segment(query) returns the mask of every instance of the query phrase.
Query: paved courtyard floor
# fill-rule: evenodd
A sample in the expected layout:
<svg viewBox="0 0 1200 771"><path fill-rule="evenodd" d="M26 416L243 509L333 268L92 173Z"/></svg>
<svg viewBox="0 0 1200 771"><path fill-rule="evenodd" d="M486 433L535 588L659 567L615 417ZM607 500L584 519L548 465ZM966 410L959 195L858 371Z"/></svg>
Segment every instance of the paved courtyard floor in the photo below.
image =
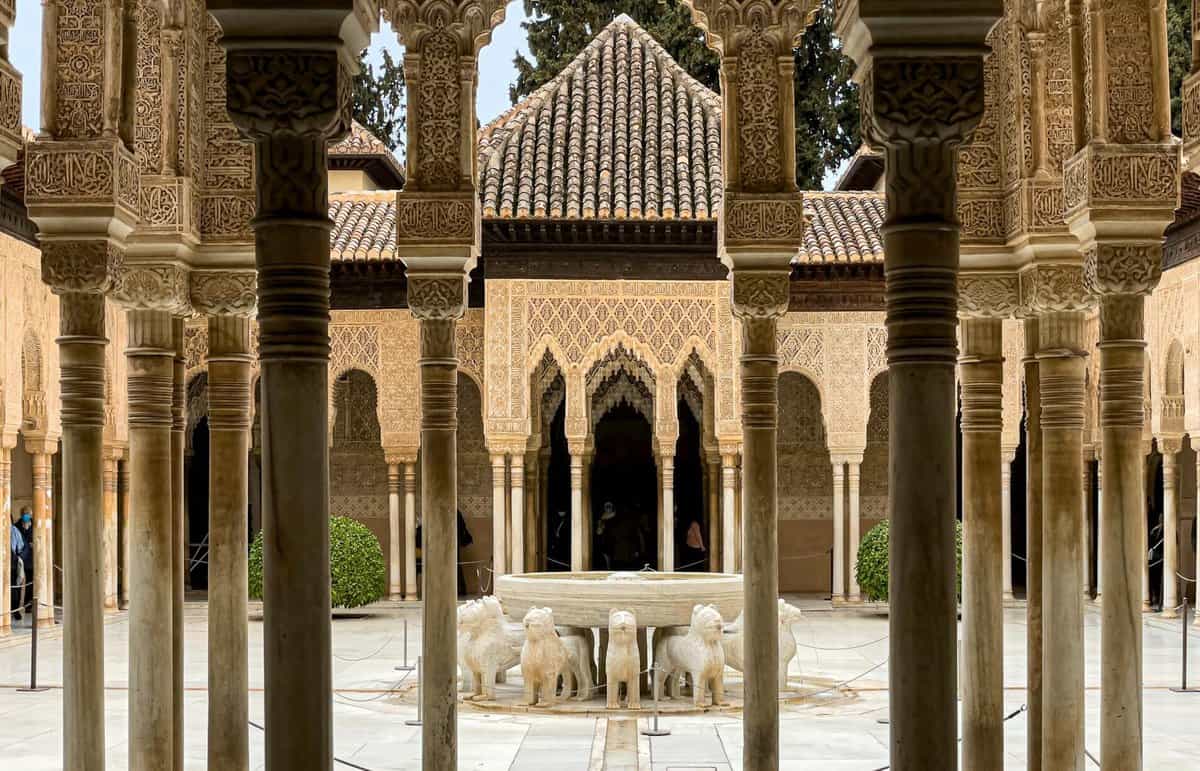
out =
<svg viewBox="0 0 1200 771"><path fill-rule="evenodd" d="M784 703L781 712L781 767L787 771L876 771L887 765L887 618L877 610L832 610L826 601L792 598L805 609L805 619L793 628L801 649L792 670L793 681L852 682L836 693L824 692L799 703ZM403 724L415 715L412 678L394 670L403 658L403 619L408 618L410 660L419 654L420 610L416 605L383 604L353 618L340 618L333 623L335 755L335 770L419 769L420 730ZM617 755L632 756L627 736L603 717L523 713L491 714L464 708L459 715L460 769L531 771L600 771L608 754L609 768L628 768ZM32 695L15 690L29 678L29 629L23 625L8 639L0 640L0 767L36 771L61 768L61 634L56 630L41 635L39 681L51 689ZM1149 771L1200 769L1200 694L1176 694L1181 662L1179 621L1145 618L1145 768ZM638 768L649 771L734 771L741 768L742 729L738 714L672 716L663 722L672 735L660 738L637 737ZM186 768L205 769L206 703L206 605L190 600L186 609ZM105 633L107 768L127 768L127 616L110 616ZM1005 712L1019 711L1025 701L1024 609L1018 606L1005 611ZM1087 615L1087 746L1094 755L1099 751L1099 609L1089 604ZM250 718L261 725L263 712L262 623L250 620ZM1025 714L1019 713L1006 723L1007 769L1025 769ZM1200 685L1200 630L1192 631L1191 681ZM251 769L263 767L262 733L251 728Z"/></svg>

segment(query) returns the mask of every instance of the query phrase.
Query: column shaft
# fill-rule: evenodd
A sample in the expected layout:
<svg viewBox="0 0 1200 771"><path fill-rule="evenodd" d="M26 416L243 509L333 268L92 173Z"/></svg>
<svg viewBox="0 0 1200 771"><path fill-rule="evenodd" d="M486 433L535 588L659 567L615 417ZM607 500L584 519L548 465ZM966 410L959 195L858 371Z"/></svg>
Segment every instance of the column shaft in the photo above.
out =
<svg viewBox="0 0 1200 771"><path fill-rule="evenodd" d="M34 580L37 606L34 610L38 627L51 627L55 624L54 591L53 515L51 497L51 454L47 452L34 452L32 456L32 504L34 551ZM103 536L101 532L101 552L103 549ZM103 583L103 573L99 579Z"/></svg>
<svg viewBox="0 0 1200 771"><path fill-rule="evenodd" d="M131 504L130 500L131 486L130 462L127 458L118 462L118 504L121 523L120 528L120 558L122 579L119 592L119 608L124 609L129 607L130 586L132 582L130 556L131 528Z"/></svg>
<svg viewBox="0 0 1200 771"><path fill-rule="evenodd" d="M10 540L11 534L11 448L4 444L0 448L0 516L0 577L0 636L10 635L12 618L11 609L11 561L12 557Z"/></svg>
<svg viewBox="0 0 1200 771"><path fill-rule="evenodd" d="M172 319L173 342L171 455L172 549L171 557L173 682L172 715L174 728L173 741L174 769L183 770L184 738L183 676L184 660L184 621L183 610L186 586L190 583L188 564L189 542L184 500L186 404L185 362L183 346L184 318L176 317Z"/></svg>
<svg viewBox="0 0 1200 771"><path fill-rule="evenodd" d="M1091 479L1089 457L1090 453L1085 451L1082 466L1081 486L1083 499L1081 510L1081 520L1080 531L1083 542L1081 570L1082 576L1081 593L1086 600L1090 598L1090 558L1091 554L1090 523Z"/></svg>
<svg viewBox="0 0 1200 771"><path fill-rule="evenodd" d="M419 596L417 578L415 545L416 517L416 470L414 462L404 463L405 514L404 512L405 542L405 571L404 592L406 601L416 601Z"/></svg>
<svg viewBox="0 0 1200 771"><path fill-rule="evenodd" d="M247 562L249 470L247 459L250 447L251 404L250 319L236 316L210 316L209 321L209 536L208 729L207 748L209 768L243 771L248 768L248 691Z"/></svg>
<svg viewBox="0 0 1200 771"><path fill-rule="evenodd" d="M1002 539L1001 551L1002 559L1002 596L1005 601L1013 600L1012 567L1012 532L1011 517L1012 507L1011 470L1012 460L1005 458L1002 463L1001 489Z"/></svg>
<svg viewBox="0 0 1200 771"><path fill-rule="evenodd" d="M723 455L721 472L722 486L722 508L721 512L722 530L721 552L722 564L722 572L734 574L737 570L735 558L736 554L735 506L736 486L736 471L733 455Z"/></svg>
<svg viewBox="0 0 1200 771"><path fill-rule="evenodd" d="M402 481L399 463L388 463L388 490L389 518L388 534L389 550L389 598L394 601L400 600L402 596L401 529L401 491Z"/></svg>
<svg viewBox="0 0 1200 771"><path fill-rule="evenodd" d="M833 462L833 510L832 514L833 526L832 577L831 599L834 604L842 603L846 600L845 577L845 502L844 495L845 487L844 474L845 462L839 458Z"/></svg>
<svg viewBox="0 0 1200 771"><path fill-rule="evenodd" d="M103 771L105 765L103 634L102 543L103 450L105 373L105 349L104 298L100 294L69 292L60 295L60 360L62 423L64 618L63 641L63 767L80 771Z"/></svg>
<svg viewBox="0 0 1200 771"><path fill-rule="evenodd" d="M744 590L745 654L744 688L745 694L743 761L748 768L777 769L779 765L778 652L779 641L777 597L778 593L777 453L778 365L775 316L741 318L743 342L740 364L742 399L744 486L742 493L744 521Z"/></svg>
<svg viewBox="0 0 1200 771"><path fill-rule="evenodd" d="M1026 517L1027 521L1026 564L1026 582L1027 716L1027 761L1030 771L1042 771L1041 753L1043 685L1042 496L1042 446L1040 370L1036 355L1039 344L1038 319L1028 317L1023 323L1025 338L1024 374L1026 414Z"/></svg>
<svg viewBox="0 0 1200 771"><path fill-rule="evenodd" d="M1043 553L1043 703L1042 764L1045 769L1082 771L1084 760L1084 666L1083 603L1079 592L1082 540L1077 529L1082 493L1077 482L1081 473L1085 358L1083 352L1083 312L1068 311L1048 313L1039 318L1040 347L1038 354L1041 395L1042 469L1043 480L1065 480L1066 484L1044 484L1042 513Z"/></svg>
<svg viewBox="0 0 1200 771"><path fill-rule="evenodd" d="M1163 618L1175 618L1179 615L1176 607L1178 603L1178 583L1176 575L1178 568L1178 558L1177 537L1179 508L1177 497L1178 482L1177 477L1177 462L1178 456L1177 452L1163 451L1163 509L1162 614Z"/></svg>
<svg viewBox="0 0 1200 771"><path fill-rule="evenodd" d="M847 462L848 504L849 508L848 517L849 524L848 531L848 568L847 583L850 602L861 602L861 594L856 572L858 547L859 547L861 526L860 519L860 462L856 460Z"/></svg>
<svg viewBox="0 0 1200 771"><path fill-rule="evenodd" d="M131 771L158 771L174 768L174 652L172 643L174 622L174 557L172 449L173 338L171 314L162 310L132 310L128 312L128 385L130 457L132 468L132 579L137 588L132 594L129 616L129 746Z"/></svg>
<svg viewBox="0 0 1200 771"><path fill-rule="evenodd" d="M115 612L118 608L118 581L117 482L117 457L106 452L103 469L103 494L104 498L103 515L104 538L103 542L104 554L104 608L106 612Z"/></svg>
<svg viewBox="0 0 1200 771"><path fill-rule="evenodd" d="M676 550L674 512L674 456L669 454L662 454L660 463L662 499L661 550L663 560L659 570L667 572L674 571Z"/></svg>
<svg viewBox="0 0 1200 771"><path fill-rule="evenodd" d="M1002 458L1001 454L1002 396L1001 320L997 318L965 318L961 323L963 353L960 361L962 420L963 556L962 687L962 765L974 771L1002 771L1004 762L1003 709L1003 602L1002 598L1003 524L1001 490Z"/></svg>
<svg viewBox="0 0 1200 771"><path fill-rule="evenodd" d="M495 453L491 456L492 468L493 494L492 503L493 570L496 576L507 574L506 543L506 523L505 516L506 484L505 456L501 453Z"/></svg>
<svg viewBox="0 0 1200 771"><path fill-rule="evenodd" d="M707 571L712 572L718 572L722 569L719 561L720 555L718 548L721 533L720 524L720 518L721 474L719 462L711 462L707 464L708 532L707 552L708 556Z"/></svg>
<svg viewBox="0 0 1200 771"><path fill-rule="evenodd" d="M1137 771L1142 768L1143 719L1142 694L1142 623L1139 601L1147 545L1142 443L1145 346L1143 313L1144 299L1141 295L1107 295L1101 296L1100 373L1103 488L1100 536L1105 558L1100 565L1105 595L1101 610L1101 762L1104 768ZM1080 721L1082 725L1082 697L1080 693Z"/></svg>
<svg viewBox="0 0 1200 771"><path fill-rule="evenodd" d="M570 452L571 514L571 571L581 571L585 569L584 560L584 541L585 537L582 492L582 453Z"/></svg>
<svg viewBox="0 0 1200 771"><path fill-rule="evenodd" d="M457 729L456 716L457 674L456 637L457 576L457 447L457 366L454 319L420 319L421 435L422 548L424 581L422 729L423 768L427 771L453 771L457 766Z"/></svg>
<svg viewBox="0 0 1200 771"><path fill-rule="evenodd" d="M524 526L525 522L524 491L524 476L523 453L515 453L509 456L511 484L512 534L512 558L511 562L513 572L525 572L526 567Z"/></svg>

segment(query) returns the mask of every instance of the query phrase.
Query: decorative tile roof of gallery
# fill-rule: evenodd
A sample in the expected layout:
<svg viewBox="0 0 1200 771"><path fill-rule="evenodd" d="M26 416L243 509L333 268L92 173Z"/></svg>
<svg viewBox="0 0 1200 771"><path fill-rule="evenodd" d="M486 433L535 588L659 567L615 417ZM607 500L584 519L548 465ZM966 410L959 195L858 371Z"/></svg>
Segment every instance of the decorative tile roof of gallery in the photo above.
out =
<svg viewBox="0 0 1200 771"><path fill-rule="evenodd" d="M331 193L329 215L334 224L331 234L331 260L335 262L363 262L392 260L396 258L396 222L395 191Z"/></svg>
<svg viewBox="0 0 1200 771"><path fill-rule="evenodd" d="M653 38L624 13L607 25L557 76L481 130L478 142L482 212L484 218L649 219L715 219L723 192L720 145L721 98L686 73Z"/></svg>
<svg viewBox="0 0 1200 771"><path fill-rule="evenodd" d="M835 192L804 192L804 201L806 225L803 242L793 261L798 264L867 263L882 262L884 257L883 242L880 230L885 214L885 199L883 193L860 191L839 191Z"/></svg>
<svg viewBox="0 0 1200 771"><path fill-rule="evenodd" d="M329 146L328 151L329 165L330 169L360 169L366 171L382 188L397 189L403 187L404 175L403 168L386 144L356 121L352 121L350 130L345 138Z"/></svg>

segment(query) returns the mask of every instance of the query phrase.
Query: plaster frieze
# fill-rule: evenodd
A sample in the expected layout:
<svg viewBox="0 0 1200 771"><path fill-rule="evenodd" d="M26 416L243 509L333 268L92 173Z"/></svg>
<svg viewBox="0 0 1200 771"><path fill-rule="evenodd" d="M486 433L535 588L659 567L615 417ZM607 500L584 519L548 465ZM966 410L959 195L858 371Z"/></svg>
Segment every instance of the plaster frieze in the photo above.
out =
<svg viewBox="0 0 1200 771"><path fill-rule="evenodd" d="M1170 222L1174 209L1179 205L1180 146L1174 143L1121 145L1109 143L1091 142L1066 162L1064 177L1064 194L1067 217L1075 231L1079 228L1078 223L1086 211L1093 221L1108 216L1124 219L1163 219L1160 228Z"/></svg>
<svg viewBox="0 0 1200 771"><path fill-rule="evenodd" d="M213 316L253 316L257 307L257 271L197 270L190 274L189 296L192 307L197 313Z"/></svg>
<svg viewBox="0 0 1200 771"><path fill-rule="evenodd" d="M119 138L114 136L91 140L37 141L28 145L26 159L26 204L30 216L44 233L64 229L59 219L95 219L95 232L125 237L139 216L140 181L133 155Z"/></svg>
<svg viewBox="0 0 1200 771"><path fill-rule="evenodd" d="M1200 72L1193 72L1184 78L1181 91L1183 143L1182 149L1184 169L1188 171L1194 171L1200 168Z"/></svg>
<svg viewBox="0 0 1200 771"><path fill-rule="evenodd" d="M479 228L480 222L476 198L472 192L452 193L417 193L399 192L396 197L397 245L460 244L473 248L480 240Z"/></svg>

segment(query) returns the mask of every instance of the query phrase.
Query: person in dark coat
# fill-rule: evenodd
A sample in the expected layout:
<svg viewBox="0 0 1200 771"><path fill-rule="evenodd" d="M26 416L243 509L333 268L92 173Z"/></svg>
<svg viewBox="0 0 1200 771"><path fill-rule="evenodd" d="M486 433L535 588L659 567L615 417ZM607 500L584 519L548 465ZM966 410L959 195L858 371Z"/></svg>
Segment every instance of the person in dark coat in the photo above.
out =
<svg viewBox="0 0 1200 771"><path fill-rule="evenodd" d="M32 515L29 506L24 506L21 511L17 526L23 540L23 548L20 554L20 558L24 568L25 583L23 596L24 600L23 611L32 613L33 608L32 585L34 574L34 536ZM17 607L14 602L13 607Z"/></svg>
<svg viewBox="0 0 1200 771"><path fill-rule="evenodd" d="M24 580L21 555L24 550L24 539L19 528L15 524L10 522L9 535L10 589L10 611L14 621L20 621L22 617L21 606L21 589L20 582Z"/></svg>
<svg viewBox="0 0 1200 771"><path fill-rule="evenodd" d="M462 566L462 550L473 544L473 538L467 526L462 511L457 510L457 539L458 543L457 558L457 591L459 596L467 595L465 576ZM418 524L415 530L415 545L419 566L423 564L422 547L422 526Z"/></svg>

